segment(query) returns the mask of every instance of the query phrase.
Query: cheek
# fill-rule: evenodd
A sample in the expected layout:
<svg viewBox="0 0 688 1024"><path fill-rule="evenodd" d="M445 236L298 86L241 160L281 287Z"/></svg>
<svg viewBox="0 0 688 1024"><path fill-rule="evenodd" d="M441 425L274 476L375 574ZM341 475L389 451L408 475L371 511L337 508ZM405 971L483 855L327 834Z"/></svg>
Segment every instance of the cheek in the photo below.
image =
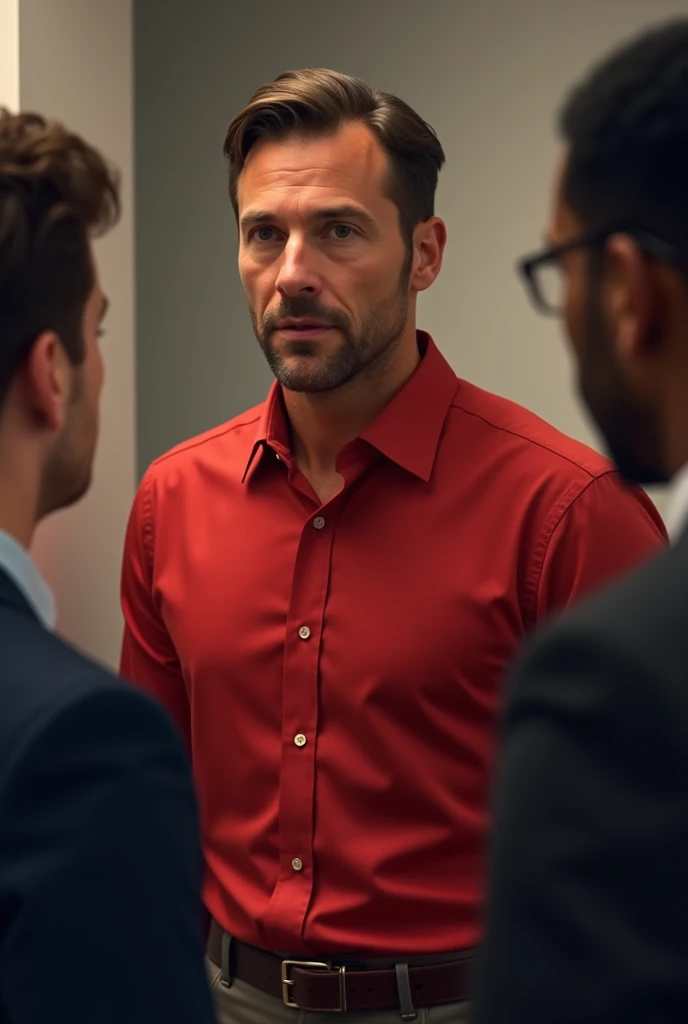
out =
<svg viewBox="0 0 688 1024"><path fill-rule="evenodd" d="M585 329L585 318L584 297L578 280L572 275L568 275L565 279L563 285L563 319L568 341L574 350L575 354L580 358L582 354Z"/></svg>
<svg viewBox="0 0 688 1024"><path fill-rule="evenodd" d="M372 260L362 261L355 264L343 265L332 269L323 282L325 287L330 289L333 293L354 306L370 306L387 297L398 288L400 274L397 268L379 264Z"/></svg>
<svg viewBox="0 0 688 1024"><path fill-rule="evenodd" d="M269 273L263 268L256 267L253 263L240 258L238 267L241 283L248 302L251 309L262 311L269 300L270 295L274 289L274 275Z"/></svg>
<svg viewBox="0 0 688 1024"><path fill-rule="evenodd" d="M97 386L99 393L102 388L105 378L105 365L103 357L99 349L97 355Z"/></svg>
<svg viewBox="0 0 688 1024"><path fill-rule="evenodd" d="M102 353L95 341L89 348L85 369L88 392L91 397L97 399L103 387L105 376L105 365Z"/></svg>

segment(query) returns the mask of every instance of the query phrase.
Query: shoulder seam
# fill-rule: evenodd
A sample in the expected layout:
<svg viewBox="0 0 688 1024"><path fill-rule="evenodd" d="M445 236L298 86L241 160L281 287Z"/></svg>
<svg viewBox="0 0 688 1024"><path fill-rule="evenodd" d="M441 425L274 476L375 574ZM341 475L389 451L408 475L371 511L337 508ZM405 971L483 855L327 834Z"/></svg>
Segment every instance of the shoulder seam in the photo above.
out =
<svg viewBox="0 0 688 1024"><path fill-rule="evenodd" d="M452 402L452 406L465 414L481 420L487 425L496 430L509 434L552 454L573 466L589 477L591 482L613 471L613 467L606 466L596 473L588 469L567 455L537 440L517 431L493 422L481 414L469 409L457 402ZM583 442L577 442L571 438L575 443L583 444ZM552 427L555 431L557 428Z"/></svg>
<svg viewBox="0 0 688 1024"><path fill-rule="evenodd" d="M526 609L529 623L531 628L536 625L536 614L537 602L541 585L544 566L551 542L559 526L570 512L573 507L592 486L599 480L616 473L612 466L600 475L592 477L585 485L579 488L575 494L571 494L571 487L553 507L544 524L540 540L537 546L535 554L532 575L532 584L526 588L532 593L526 594L527 604Z"/></svg>
<svg viewBox="0 0 688 1024"><path fill-rule="evenodd" d="M147 472L148 473L158 465L165 461L191 449L202 445L244 426L250 426L259 421L261 413L257 413L252 419L242 419L239 421L234 420L230 423L216 428L200 437L192 438L175 446L169 451L159 456L151 463Z"/></svg>

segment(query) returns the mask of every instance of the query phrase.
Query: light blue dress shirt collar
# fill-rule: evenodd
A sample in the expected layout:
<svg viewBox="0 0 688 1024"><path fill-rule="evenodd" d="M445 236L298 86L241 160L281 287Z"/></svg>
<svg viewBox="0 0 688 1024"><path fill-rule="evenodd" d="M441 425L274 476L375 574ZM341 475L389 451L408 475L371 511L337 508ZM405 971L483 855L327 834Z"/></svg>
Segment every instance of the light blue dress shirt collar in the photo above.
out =
<svg viewBox="0 0 688 1024"><path fill-rule="evenodd" d="M665 518L665 523L671 541L674 545L681 536L688 525L688 463L673 478L669 487L667 508Z"/></svg>
<svg viewBox="0 0 688 1024"><path fill-rule="evenodd" d="M27 551L14 537L0 529L0 567L15 584L32 607L46 629L54 630L57 620L54 595L42 577L37 567Z"/></svg>

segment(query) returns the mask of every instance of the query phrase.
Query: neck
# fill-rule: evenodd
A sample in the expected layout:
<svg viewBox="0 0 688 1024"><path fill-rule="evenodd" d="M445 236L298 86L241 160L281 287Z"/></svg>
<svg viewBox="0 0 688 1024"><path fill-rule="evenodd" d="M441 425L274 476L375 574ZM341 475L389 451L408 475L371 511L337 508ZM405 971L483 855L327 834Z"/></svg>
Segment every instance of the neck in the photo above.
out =
<svg viewBox="0 0 688 1024"><path fill-rule="evenodd" d="M687 423L685 431L667 444L667 457L666 461L667 471L667 479L671 480L684 466L688 465L688 425Z"/></svg>
<svg viewBox="0 0 688 1024"><path fill-rule="evenodd" d="M34 530L34 523L19 509L3 501L0 505L0 529L10 535L27 549L31 546ZM0 481L0 487L5 486Z"/></svg>
<svg viewBox="0 0 688 1024"><path fill-rule="evenodd" d="M666 479L670 481L688 462L688 357L680 364L673 363L661 400L661 414L660 427Z"/></svg>
<svg viewBox="0 0 688 1024"><path fill-rule="evenodd" d="M683 280L671 277L671 290L680 289L680 295L676 301L667 304L665 311L666 322L662 337L663 345L659 353L663 360L656 365L655 398L659 407L658 440L663 458L662 470L665 480L670 481L688 462L688 304Z"/></svg>
<svg viewBox="0 0 688 1024"><path fill-rule="evenodd" d="M27 478L26 465L22 466L21 459L4 457L0 445L0 528L13 537L26 548L30 548L36 524L36 512L38 501L38 484L33 485Z"/></svg>
<svg viewBox="0 0 688 1024"><path fill-rule="evenodd" d="M292 447L295 460L302 470L322 474L335 473L338 453L365 430L382 411L415 371L420 361L414 329L412 338L403 338L395 348L390 359L369 369L344 386L330 392L312 393L283 390L284 401L292 432Z"/></svg>

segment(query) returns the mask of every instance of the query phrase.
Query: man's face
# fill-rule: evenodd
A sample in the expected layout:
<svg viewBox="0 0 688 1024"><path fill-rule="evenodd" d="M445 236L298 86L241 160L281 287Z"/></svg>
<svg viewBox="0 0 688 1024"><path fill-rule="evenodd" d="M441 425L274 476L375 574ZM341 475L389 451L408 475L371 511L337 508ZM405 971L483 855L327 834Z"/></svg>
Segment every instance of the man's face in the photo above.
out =
<svg viewBox="0 0 688 1024"><path fill-rule="evenodd" d="M324 392L339 388L363 373L380 372L387 364L409 323L410 258L400 229L398 210L384 192L389 169L387 157L371 130L360 124L348 124L332 136L311 140L263 141L252 150L239 180L238 195L240 234L239 268L256 336L276 377L285 388L296 391Z"/></svg>
<svg viewBox="0 0 688 1024"><path fill-rule="evenodd" d="M85 347L85 359L80 365L72 367L72 391L63 426L56 438L45 465L41 490L40 513L44 515L75 503L82 498L90 486L99 428L99 404L104 378L104 366L99 344L102 322L107 306L107 301L102 292L96 270L95 283L84 309L82 324Z"/></svg>
<svg viewBox="0 0 688 1024"><path fill-rule="evenodd" d="M638 373L633 373L629 359L620 357L618 304L611 291L623 286L609 280L608 263L604 250L581 248L562 255L560 269L563 279L563 314L566 331L575 356L580 394L604 438L610 454L624 479L630 483L648 485L662 482L665 478L660 451L660 425L659 410L639 385ZM548 234L551 245L558 245L584 234L585 228L563 197L564 164L557 180L551 225Z"/></svg>

